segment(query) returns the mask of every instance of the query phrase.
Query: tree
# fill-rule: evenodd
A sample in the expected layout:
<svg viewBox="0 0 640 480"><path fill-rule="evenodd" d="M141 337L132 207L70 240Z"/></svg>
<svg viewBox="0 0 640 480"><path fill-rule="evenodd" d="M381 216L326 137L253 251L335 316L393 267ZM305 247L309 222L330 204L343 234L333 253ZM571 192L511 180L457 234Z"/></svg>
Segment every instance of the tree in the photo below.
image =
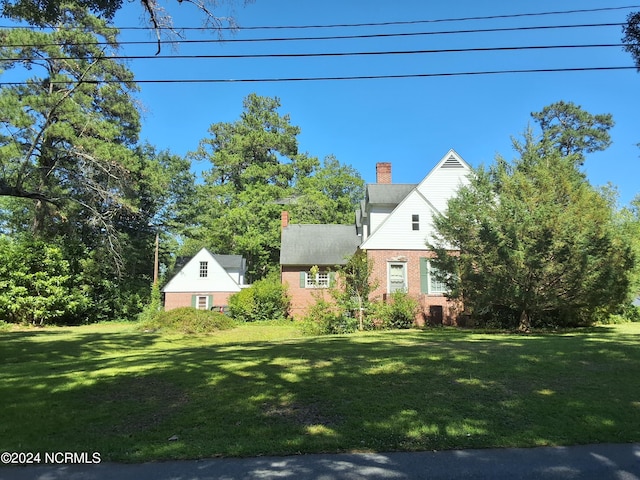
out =
<svg viewBox="0 0 640 480"><path fill-rule="evenodd" d="M351 312L356 312L358 320L358 325L360 330L364 330L364 313L368 306L370 293L373 289L377 288L377 284L372 284L371 275L373 268L373 263L369 258L365 251L358 249L348 260L346 264L339 270L340 278L340 286L338 286L337 300L341 306Z"/></svg>
<svg viewBox="0 0 640 480"><path fill-rule="evenodd" d="M3 0L1 4L1 15L7 18L27 22L32 25L41 27L59 23L65 18L67 8L80 9L89 12L107 21L112 21L115 14L123 5L123 0L71 0L67 2L62 2L58 0ZM140 0L140 5L148 17L147 22L155 31L158 42L158 54L161 47L161 36L169 32L179 36L179 31L173 28L172 19L159 4L156 0ZM177 0L177 4L188 3L196 7L203 15L205 26L220 30L226 23L231 29L236 26L233 17L222 17L215 15L214 10L225 0ZM245 5L253 0L244 0ZM229 0L230 4L234 0Z"/></svg>
<svg viewBox="0 0 640 480"><path fill-rule="evenodd" d="M231 123L215 123L210 128L211 138L203 139L191 158L211 163L212 168L204 173L203 184L199 185L197 205L199 227L192 230L191 250L203 245L219 253L241 254L247 259L249 279L254 281L277 269L279 263L281 211L285 208L290 209L292 222L319 223L339 223L355 210L354 196L363 182L353 169L341 166L333 157L326 160L322 168L317 159L299 151L297 137L301 129L291 124L289 116L279 114L280 100L251 94L244 101L244 110L238 121Z"/></svg>
<svg viewBox="0 0 640 480"><path fill-rule="evenodd" d="M571 156L566 157L561 145L555 150L542 147L528 132L524 144L515 143L520 158L511 164L499 158L489 170L478 168L471 177L469 185L460 189L459 193L449 201L446 215L435 218L434 223L437 232L431 246L437 254L434 264L451 290L451 297L461 299L472 314L478 316L489 313L505 314L524 331L541 324L567 325L592 322L598 313L610 311L623 302L628 292L634 255L614 224L612 207L607 198L593 188L578 169Z"/></svg>
<svg viewBox="0 0 640 480"><path fill-rule="evenodd" d="M614 124L612 116L608 114L593 115L585 111L579 106L571 102L560 101L545 107L541 112L532 112L532 117L539 123L543 137L542 147L554 149L564 156L574 158L576 163L583 164L586 153L605 150L610 145L611 141L608 131Z"/></svg>
<svg viewBox="0 0 640 480"><path fill-rule="evenodd" d="M5 70L12 69L18 74L31 74L25 83L3 85L0 89L0 104L2 108L0 143L0 195L26 199L32 216L32 228L35 234L51 236L64 229L76 229L78 221L97 229L114 256L118 257L118 238L113 221L123 210L134 211L136 207L131 188L131 172L137 165L132 149L139 131L139 117L132 96L136 89L132 74L123 64L109 58L116 45L115 31L100 20L79 9L65 8L62 20L50 33L21 28L0 32L0 54ZM99 37L106 45L96 44Z"/></svg>
<svg viewBox="0 0 640 480"><path fill-rule="evenodd" d="M623 27L623 34L622 41L625 45L625 50L630 53L639 71L640 69L640 12L631 12L627 18L627 22Z"/></svg>

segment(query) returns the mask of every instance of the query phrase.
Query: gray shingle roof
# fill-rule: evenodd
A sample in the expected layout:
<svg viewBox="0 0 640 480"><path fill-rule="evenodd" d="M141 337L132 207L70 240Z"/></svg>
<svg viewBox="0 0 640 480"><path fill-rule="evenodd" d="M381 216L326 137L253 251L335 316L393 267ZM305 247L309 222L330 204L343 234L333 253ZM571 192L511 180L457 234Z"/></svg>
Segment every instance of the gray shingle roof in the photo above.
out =
<svg viewBox="0 0 640 480"><path fill-rule="evenodd" d="M418 184L376 184L367 184L367 198L369 204L375 204L398 205Z"/></svg>
<svg viewBox="0 0 640 480"><path fill-rule="evenodd" d="M357 236L355 225L299 224L291 224L282 230L282 239L280 259L280 265L318 265L331 266L345 264L345 259L354 253L361 242L361 237Z"/></svg>
<svg viewBox="0 0 640 480"><path fill-rule="evenodd" d="M225 269L241 269L243 262L243 257L240 255L232 255L212 254L216 261Z"/></svg>

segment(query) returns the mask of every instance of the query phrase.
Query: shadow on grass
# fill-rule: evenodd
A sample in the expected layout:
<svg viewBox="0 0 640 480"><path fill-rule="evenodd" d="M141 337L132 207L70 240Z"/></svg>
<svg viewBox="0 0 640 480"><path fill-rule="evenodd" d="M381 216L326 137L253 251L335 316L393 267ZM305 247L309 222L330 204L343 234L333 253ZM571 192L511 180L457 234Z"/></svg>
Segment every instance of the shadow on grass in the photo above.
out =
<svg viewBox="0 0 640 480"><path fill-rule="evenodd" d="M97 451L106 459L129 461L154 459L322 452L416 450L638 441L640 426L640 391L636 385L640 362L636 336L605 327L566 335L488 335L459 330L417 331L294 340L275 343L258 342L227 344L173 340L156 335L132 333L111 334L2 333L0 405L8 420L0 425L0 450L19 451Z"/></svg>

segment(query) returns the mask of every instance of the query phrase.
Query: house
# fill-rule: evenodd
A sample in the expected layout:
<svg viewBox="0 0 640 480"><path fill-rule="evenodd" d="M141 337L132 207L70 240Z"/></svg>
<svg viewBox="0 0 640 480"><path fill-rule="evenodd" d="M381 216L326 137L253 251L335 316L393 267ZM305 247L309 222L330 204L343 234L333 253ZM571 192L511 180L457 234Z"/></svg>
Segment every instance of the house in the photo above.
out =
<svg viewBox="0 0 640 480"><path fill-rule="evenodd" d="M287 283L292 297L292 313L299 316L313 303L312 290L327 284L325 272L330 269L332 261L342 258L336 265L344 264L344 257L351 255L359 248L365 251L373 264L372 279L377 286L370 297L386 300L391 292L402 290L417 299L420 305L419 323L454 324L461 307L445 297L445 285L436 278L430 260L435 255L425 246L433 231L432 218L445 212L448 199L452 197L460 186L466 183L470 167L454 150L450 150L418 184L393 184L391 180L391 163L383 162L376 164L376 183L367 185L364 198L355 214L354 225L289 225L283 221L281 254L282 281ZM320 267L319 279L302 282L304 274L308 278L310 267L314 265Z"/></svg>
<svg viewBox="0 0 640 480"><path fill-rule="evenodd" d="M186 261L175 276L170 280L162 290L164 294L164 310L190 306L200 309L224 309L228 304L228 298L233 294L238 292L244 287L246 266L246 260L241 255L221 255L213 254L204 247L194 256Z"/></svg>
<svg viewBox="0 0 640 480"><path fill-rule="evenodd" d="M354 225L289 224L288 212L284 211L282 215L281 252L280 258L282 283L289 285L289 293L291 297L291 315L298 318L305 315L307 307L315 302L313 294L318 288L325 288L330 285L332 273L336 271L336 266L344 265L346 261L356 250L361 241ZM313 266L318 266L318 272L312 277L311 270Z"/></svg>

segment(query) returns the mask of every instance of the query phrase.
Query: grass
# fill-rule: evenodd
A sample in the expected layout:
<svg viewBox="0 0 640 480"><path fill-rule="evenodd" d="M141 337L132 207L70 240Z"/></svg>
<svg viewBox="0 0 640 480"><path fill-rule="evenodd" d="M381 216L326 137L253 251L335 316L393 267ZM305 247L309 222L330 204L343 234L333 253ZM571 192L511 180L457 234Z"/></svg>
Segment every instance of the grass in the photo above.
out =
<svg viewBox="0 0 640 480"><path fill-rule="evenodd" d="M640 324L617 325L564 333L521 336L443 329L368 333L349 336L301 338L295 324L249 324L206 337L139 332L134 324L104 324L82 327L0 332L0 404L3 420L0 424L0 451L39 452L60 451L99 452L103 460L134 462L165 459L319 452L417 450L581 444L579 443L640 441L640 348Z"/></svg>

